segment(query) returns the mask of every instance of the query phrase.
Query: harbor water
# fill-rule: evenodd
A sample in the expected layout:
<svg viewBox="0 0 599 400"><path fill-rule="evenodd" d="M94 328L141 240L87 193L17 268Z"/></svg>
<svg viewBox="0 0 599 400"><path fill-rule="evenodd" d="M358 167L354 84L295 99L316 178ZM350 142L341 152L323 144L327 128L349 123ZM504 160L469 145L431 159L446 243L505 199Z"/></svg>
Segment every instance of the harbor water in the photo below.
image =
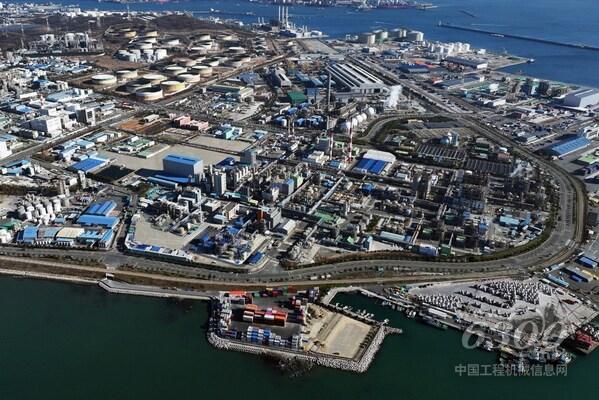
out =
<svg viewBox="0 0 599 400"><path fill-rule="evenodd" d="M470 364L490 365L496 362L494 354L479 350L467 350L462 347L460 333L451 330L443 331L406 318L399 312L380 306L373 300L358 295L340 294L333 300L374 313L377 319L390 318L390 325L404 328L404 334L388 336L370 369L362 375L322 368L314 368L301 377L291 378L270 362L252 355L216 350L207 343L204 329L208 314L206 302L180 302L161 299L109 294L94 286L0 277L0 399L104 399L225 398L233 386L237 396L262 396L270 394L289 399L326 398L360 399L371 398L428 398L457 399L475 396L487 399L532 399L592 398L597 389L595 377L599 366L599 358L580 356L569 366L566 377L481 377L460 375L455 372L455 365Z"/></svg>
<svg viewBox="0 0 599 400"><path fill-rule="evenodd" d="M592 0L500 0L433 0L437 8L425 11L413 9L383 9L367 11L359 11L345 7L326 8L293 6L289 9L290 19L300 26L306 25L311 29L318 30L333 37L343 37L347 34L355 34L376 29L392 29L399 26L405 26L425 32L425 38L436 40L470 42L473 46L535 59L535 63L510 67L509 72L520 72L541 78L590 86L599 87L599 52L595 51L564 47L478 33L453 30L436 26L439 21L486 30L572 43L599 46L599 30L596 25L599 14L599 2ZM240 0L189 0L161 4L149 3L130 4L130 10L174 10L194 12L196 16L203 17L235 18L245 23L257 22L259 16L267 20L276 18L277 6ZM53 0L57 4L78 4L84 9L126 10L126 5L92 0ZM222 13L210 13L211 8ZM26 2L31 0L12 0L16 2Z"/></svg>

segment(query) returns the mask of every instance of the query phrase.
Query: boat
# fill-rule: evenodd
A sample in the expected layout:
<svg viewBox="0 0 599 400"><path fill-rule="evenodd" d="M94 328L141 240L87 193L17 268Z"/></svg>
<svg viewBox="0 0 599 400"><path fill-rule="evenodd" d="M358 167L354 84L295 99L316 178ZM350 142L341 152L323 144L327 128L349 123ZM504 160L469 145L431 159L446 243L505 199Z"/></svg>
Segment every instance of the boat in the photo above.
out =
<svg viewBox="0 0 599 400"><path fill-rule="evenodd" d="M531 58L527 60L527 63L534 63L535 61L535 59L533 58Z"/></svg>
<svg viewBox="0 0 599 400"><path fill-rule="evenodd" d="M429 316L423 316L422 318L425 323L429 325L437 328L443 330L447 330L447 325L443 324L443 323Z"/></svg>
<svg viewBox="0 0 599 400"><path fill-rule="evenodd" d="M501 38L506 37L502 34L498 33L493 33L490 35L496 37Z"/></svg>
<svg viewBox="0 0 599 400"><path fill-rule="evenodd" d="M492 341L488 340L486 340L482 343L481 347L485 350L490 352L494 350L494 346Z"/></svg>

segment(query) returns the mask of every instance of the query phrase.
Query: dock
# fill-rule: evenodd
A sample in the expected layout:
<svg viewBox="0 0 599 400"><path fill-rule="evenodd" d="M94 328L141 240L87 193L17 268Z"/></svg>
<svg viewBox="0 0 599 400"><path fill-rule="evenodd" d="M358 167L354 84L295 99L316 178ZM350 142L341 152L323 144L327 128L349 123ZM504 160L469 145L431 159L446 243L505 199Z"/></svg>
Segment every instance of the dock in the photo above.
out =
<svg viewBox="0 0 599 400"><path fill-rule="evenodd" d="M440 27L471 32L491 35L528 41L571 48L576 48L584 50L599 51L599 46L594 46L592 45L563 42L556 40L547 39L532 37L528 36L494 31L465 26L444 22L439 22L438 25Z"/></svg>

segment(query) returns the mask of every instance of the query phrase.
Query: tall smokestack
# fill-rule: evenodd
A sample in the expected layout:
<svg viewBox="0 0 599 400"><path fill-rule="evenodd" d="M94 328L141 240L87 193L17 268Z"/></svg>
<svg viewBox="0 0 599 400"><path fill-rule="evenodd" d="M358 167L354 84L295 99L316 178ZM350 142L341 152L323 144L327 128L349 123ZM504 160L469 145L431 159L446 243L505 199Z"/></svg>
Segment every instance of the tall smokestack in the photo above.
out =
<svg viewBox="0 0 599 400"><path fill-rule="evenodd" d="M285 19L284 24L285 22L285 27L288 27L289 25L289 24L288 7L285 7Z"/></svg>
<svg viewBox="0 0 599 400"><path fill-rule="evenodd" d="M327 95L327 105L326 107L327 117L330 113L330 109L331 91L331 75L330 71L327 71L328 80Z"/></svg>
<svg viewBox="0 0 599 400"><path fill-rule="evenodd" d="M352 153L353 149L353 125L350 118L349 140L348 153L348 160L351 162L353 159Z"/></svg>
<svg viewBox="0 0 599 400"><path fill-rule="evenodd" d="M278 18L277 20L280 27L281 24L281 6L278 6Z"/></svg>

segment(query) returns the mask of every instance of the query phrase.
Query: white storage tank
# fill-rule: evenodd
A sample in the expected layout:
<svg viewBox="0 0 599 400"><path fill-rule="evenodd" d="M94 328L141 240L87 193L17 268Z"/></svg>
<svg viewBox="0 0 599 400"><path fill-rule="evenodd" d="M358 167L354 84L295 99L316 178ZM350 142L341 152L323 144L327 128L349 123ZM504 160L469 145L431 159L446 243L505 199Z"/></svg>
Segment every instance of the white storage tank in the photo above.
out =
<svg viewBox="0 0 599 400"><path fill-rule="evenodd" d="M157 48L159 49L155 49L155 53L154 54L157 60L159 60L163 59L167 57L167 50L163 48Z"/></svg>
<svg viewBox="0 0 599 400"><path fill-rule="evenodd" d="M138 42L143 43L148 43L153 44L157 42L157 38L156 37L152 37L144 36L138 40Z"/></svg>
<svg viewBox="0 0 599 400"><path fill-rule="evenodd" d="M211 76L213 72L213 68L209 66L205 65L199 65L192 67L192 71L198 72L200 76L205 77L209 77Z"/></svg>
<svg viewBox="0 0 599 400"><path fill-rule="evenodd" d="M182 74L177 76L177 79L182 82L193 83L199 82L201 79L200 75L196 75L188 73L184 74Z"/></svg>
<svg viewBox="0 0 599 400"><path fill-rule="evenodd" d="M98 85L105 86L115 84L117 83L117 79L115 75L109 74L97 74L92 76L92 82L94 85Z"/></svg>
<svg viewBox="0 0 599 400"><path fill-rule="evenodd" d="M162 89L164 94L171 94L185 89L185 83L177 81L163 81L160 85Z"/></svg>
<svg viewBox="0 0 599 400"><path fill-rule="evenodd" d="M138 99L144 101L153 101L158 100L163 98L163 89L159 86L152 86L140 89L134 93Z"/></svg>
<svg viewBox="0 0 599 400"><path fill-rule="evenodd" d="M376 38L375 34L370 32L366 32L359 35L359 42L363 44L370 45L374 45L376 40Z"/></svg>
<svg viewBox="0 0 599 400"><path fill-rule="evenodd" d="M147 83L154 85L156 85L163 81L167 80L167 77L161 74L151 73L149 73L142 76L141 81Z"/></svg>
<svg viewBox="0 0 599 400"><path fill-rule="evenodd" d="M137 43L134 45L134 49L144 50L153 48L153 44L152 43L148 43L140 42L142 43Z"/></svg>
<svg viewBox="0 0 599 400"><path fill-rule="evenodd" d="M116 75L119 81L124 81L133 79L137 78L138 75L137 70L131 69L126 69L124 70L120 70L116 72Z"/></svg>
<svg viewBox="0 0 599 400"><path fill-rule="evenodd" d="M59 198L55 198L54 197L53 202L54 211L57 213L61 212L62 209L60 200Z"/></svg>
<svg viewBox="0 0 599 400"><path fill-rule="evenodd" d="M192 67L196 65L197 63L197 61L193 59L185 58L180 58L182 59L177 59L175 62L179 65L183 67Z"/></svg>
<svg viewBox="0 0 599 400"><path fill-rule="evenodd" d="M380 30L376 32L375 37L377 42L382 42L387 40L388 38L388 32L385 30Z"/></svg>
<svg viewBox="0 0 599 400"><path fill-rule="evenodd" d="M351 127L351 122L349 121L344 121L340 126L340 131L345 133L349 132L349 131Z"/></svg>
<svg viewBox="0 0 599 400"><path fill-rule="evenodd" d="M184 73L187 72L187 69L183 67L176 65L172 65L165 67L163 71L173 76L179 75Z"/></svg>
<svg viewBox="0 0 599 400"><path fill-rule="evenodd" d="M125 88L128 93L135 93L139 90L145 88L147 88L151 86L151 84L146 82L137 81L135 82L131 82L127 84Z"/></svg>
<svg viewBox="0 0 599 400"><path fill-rule="evenodd" d="M180 44L180 40L178 39L171 39L164 41L164 45L170 47L178 46Z"/></svg>
<svg viewBox="0 0 599 400"><path fill-rule="evenodd" d="M237 54L241 54L245 53L245 49L243 47L239 46L232 46L228 48L228 50L229 52Z"/></svg>

